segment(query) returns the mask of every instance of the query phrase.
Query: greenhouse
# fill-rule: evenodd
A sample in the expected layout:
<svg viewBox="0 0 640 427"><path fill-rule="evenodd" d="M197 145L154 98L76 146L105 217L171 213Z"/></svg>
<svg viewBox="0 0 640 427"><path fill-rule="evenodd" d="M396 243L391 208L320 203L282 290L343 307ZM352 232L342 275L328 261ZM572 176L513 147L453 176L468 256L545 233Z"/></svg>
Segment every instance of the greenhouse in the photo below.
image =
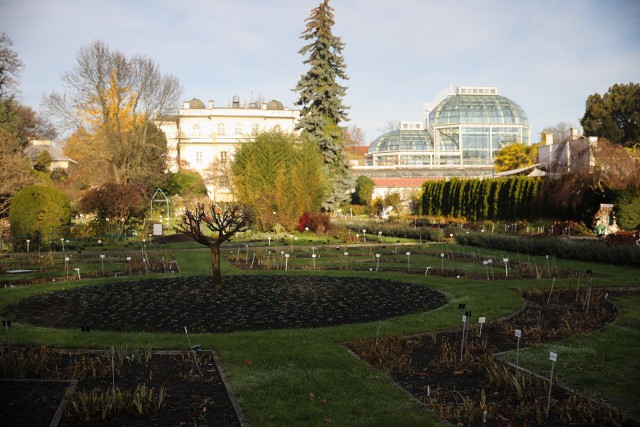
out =
<svg viewBox="0 0 640 427"><path fill-rule="evenodd" d="M453 166L488 166L493 165L495 154L502 147L515 143L530 144L530 129L527 117L523 110L517 103L499 94L496 87L458 87L454 89L446 89L430 104L426 104L424 110L424 122L402 122L398 129L381 135L370 145L366 158L366 165L371 166L417 166L422 167Z"/></svg>

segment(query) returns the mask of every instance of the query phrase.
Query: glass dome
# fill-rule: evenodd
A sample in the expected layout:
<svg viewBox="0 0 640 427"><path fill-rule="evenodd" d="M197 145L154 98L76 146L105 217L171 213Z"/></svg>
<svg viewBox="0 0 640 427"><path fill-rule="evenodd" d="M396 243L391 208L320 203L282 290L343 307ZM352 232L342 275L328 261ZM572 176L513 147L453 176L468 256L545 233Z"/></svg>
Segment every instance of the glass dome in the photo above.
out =
<svg viewBox="0 0 640 427"><path fill-rule="evenodd" d="M488 124L511 125L521 125L528 126L528 119L522 108L515 102L503 96L497 95L454 95L446 98L431 111L429 115L429 120L431 127L462 124Z"/></svg>
<svg viewBox="0 0 640 427"><path fill-rule="evenodd" d="M384 134L377 138L370 146L368 152L370 153L389 152L412 151L430 151L434 149L433 137L425 130L395 130Z"/></svg>

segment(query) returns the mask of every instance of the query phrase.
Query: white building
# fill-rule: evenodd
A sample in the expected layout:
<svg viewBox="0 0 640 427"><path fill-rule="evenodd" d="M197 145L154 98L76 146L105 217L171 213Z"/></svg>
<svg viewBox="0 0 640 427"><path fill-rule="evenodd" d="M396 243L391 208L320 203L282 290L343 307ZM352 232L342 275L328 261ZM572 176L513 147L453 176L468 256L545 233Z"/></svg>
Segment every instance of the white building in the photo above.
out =
<svg viewBox="0 0 640 427"><path fill-rule="evenodd" d="M222 200L229 194L229 174L225 172L225 167L233 157L236 150L240 144L250 141L260 132L278 129L286 133L292 132L299 117L299 111L285 108L281 102L274 100L267 102L241 103L236 95L226 107L217 107L212 100L207 107L198 98L185 102L176 115L158 117L155 122L166 135L168 148L168 169L174 172L181 168L186 168L199 172L207 183L210 198Z"/></svg>

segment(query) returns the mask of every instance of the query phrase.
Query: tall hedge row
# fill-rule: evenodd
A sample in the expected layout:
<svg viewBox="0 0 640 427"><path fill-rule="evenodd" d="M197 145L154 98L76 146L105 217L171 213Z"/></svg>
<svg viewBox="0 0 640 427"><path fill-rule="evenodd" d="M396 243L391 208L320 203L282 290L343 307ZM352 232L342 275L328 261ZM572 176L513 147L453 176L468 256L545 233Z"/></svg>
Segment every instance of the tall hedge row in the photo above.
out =
<svg viewBox="0 0 640 427"><path fill-rule="evenodd" d="M449 181L433 181L424 183L421 205L421 215L439 215L457 217L464 217L471 221L480 220L506 220L531 219L551 214L549 204L545 200L547 182L538 178L519 177L486 179L453 179Z"/></svg>

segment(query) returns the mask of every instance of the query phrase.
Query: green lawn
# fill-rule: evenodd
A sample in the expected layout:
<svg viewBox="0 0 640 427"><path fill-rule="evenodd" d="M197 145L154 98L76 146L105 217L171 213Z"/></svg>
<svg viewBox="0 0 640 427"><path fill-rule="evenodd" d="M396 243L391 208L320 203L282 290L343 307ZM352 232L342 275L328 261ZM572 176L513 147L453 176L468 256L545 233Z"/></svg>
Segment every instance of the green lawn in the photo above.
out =
<svg viewBox="0 0 640 427"><path fill-rule="evenodd" d="M191 342L216 351L220 357L230 385L250 425L258 426L309 425L389 426L438 425L437 420L407 394L393 383L388 375L376 371L353 357L340 344L358 338L375 337L379 327L380 334L394 333L413 334L462 326L458 304L463 303L475 316L486 316L488 320L508 315L521 307L522 302L513 289L517 287L551 287L552 279L510 281L500 280L467 281L419 273L409 274L393 272L344 269L331 271L260 271L261 274L368 276L423 284L446 293L448 304L434 311L399 317L380 322L322 328L190 335ZM622 311L617 323L587 337L574 337L552 346L557 350L559 361L557 372L562 381L571 386L607 396L626 408L640 406L636 384L638 363L634 352L638 346L640 297L621 297L614 299ZM10 330L11 345L46 345L56 347L83 347L85 342L80 331L51 329L15 324ZM115 344L151 345L155 348L189 348L185 335L95 332L90 333L89 346L99 348ZM640 287L640 270L558 259L559 267L584 271L589 267L597 274L595 286ZM174 251L183 275L207 275L211 272L209 253L206 249L184 249ZM32 293L84 285L84 280L0 289L0 308ZM545 373L549 367L547 347L521 351L520 365ZM427 262L438 259L417 249L407 249L415 252L410 261L423 272ZM257 270L241 270L226 262L222 265L224 274L254 274ZM389 254L387 265L406 265L407 257L403 248L393 262ZM555 287L576 286L577 279L556 280ZM370 251L363 249L362 264L369 262ZM299 254L293 262L310 262ZM617 399L620 389L627 392L624 399ZM445 246L429 245L438 252ZM228 252L237 256L237 248ZM514 259L519 254L505 254ZM345 262L336 256L337 263Z"/></svg>

